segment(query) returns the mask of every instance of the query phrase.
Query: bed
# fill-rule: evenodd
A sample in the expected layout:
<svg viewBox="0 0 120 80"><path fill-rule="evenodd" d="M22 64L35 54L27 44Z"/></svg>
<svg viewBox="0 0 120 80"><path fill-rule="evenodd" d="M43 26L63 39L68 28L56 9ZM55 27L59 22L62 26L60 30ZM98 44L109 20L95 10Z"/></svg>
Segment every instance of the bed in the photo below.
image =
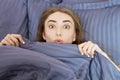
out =
<svg viewBox="0 0 120 80"><path fill-rule="evenodd" d="M119 38L120 40L119 32L120 34L120 29L119 25L120 25L119 18L120 20L120 1L118 0L63 0L11 0L13 1L7 0L0 0L0 41L4 38L6 34L20 34L24 37L26 44L24 45L21 44L20 47L8 46L0 46L0 80L119 80L120 78L120 70L115 65L119 66L120 62L120 53L119 46L120 48L120 43ZM78 50L77 45L71 44L56 44L46 43L34 42L35 40L39 19L43 11L48 8L53 6L64 7L66 7L72 9L79 17L82 23L82 24L84 31L84 40L86 41L90 40L97 44L106 52L110 59L110 60L105 56L96 52L96 53L93 58L86 57L85 55L81 55Z"/></svg>

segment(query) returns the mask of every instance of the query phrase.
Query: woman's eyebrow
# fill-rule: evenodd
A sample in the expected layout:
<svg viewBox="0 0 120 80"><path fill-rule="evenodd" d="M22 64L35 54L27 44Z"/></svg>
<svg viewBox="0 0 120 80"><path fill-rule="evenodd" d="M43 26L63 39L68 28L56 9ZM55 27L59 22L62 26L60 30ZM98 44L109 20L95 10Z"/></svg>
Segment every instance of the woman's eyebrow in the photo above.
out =
<svg viewBox="0 0 120 80"><path fill-rule="evenodd" d="M71 21L69 20L63 20L63 22L70 22L71 24Z"/></svg>
<svg viewBox="0 0 120 80"><path fill-rule="evenodd" d="M54 20L50 20L47 22L57 22Z"/></svg>

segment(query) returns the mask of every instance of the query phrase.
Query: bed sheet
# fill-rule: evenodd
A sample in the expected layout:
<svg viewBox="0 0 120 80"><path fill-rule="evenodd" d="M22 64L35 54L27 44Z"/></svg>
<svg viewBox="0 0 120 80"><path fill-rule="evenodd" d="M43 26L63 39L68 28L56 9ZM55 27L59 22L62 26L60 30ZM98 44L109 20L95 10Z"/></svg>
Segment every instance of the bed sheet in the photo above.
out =
<svg viewBox="0 0 120 80"><path fill-rule="evenodd" d="M36 80L116 80L120 79L120 72L116 68L108 59L101 55L102 54L96 53L94 56L94 58L91 58L84 55L81 55L77 47L77 45L71 44L59 44L53 43L35 42L30 42L30 41L26 39L25 42L26 42L23 46L21 43L20 47L22 48L10 46L0 46L0 80L31 80L29 79Z"/></svg>

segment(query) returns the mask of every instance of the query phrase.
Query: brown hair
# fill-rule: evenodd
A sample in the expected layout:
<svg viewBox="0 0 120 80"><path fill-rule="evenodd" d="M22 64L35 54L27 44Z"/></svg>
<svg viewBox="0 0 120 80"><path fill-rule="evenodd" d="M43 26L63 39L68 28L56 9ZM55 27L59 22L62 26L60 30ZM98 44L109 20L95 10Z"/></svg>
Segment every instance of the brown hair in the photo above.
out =
<svg viewBox="0 0 120 80"><path fill-rule="evenodd" d="M73 43L74 44L78 44L82 43L82 30L81 25L79 19L70 9L64 8L63 8L54 7L50 8L44 11L42 15L41 16L39 24L38 29L36 40L37 41L41 42L45 42L45 40L44 40L42 35L44 31L44 27L46 19L52 14L56 12L61 12L67 14L72 17L73 20L75 25L76 39Z"/></svg>

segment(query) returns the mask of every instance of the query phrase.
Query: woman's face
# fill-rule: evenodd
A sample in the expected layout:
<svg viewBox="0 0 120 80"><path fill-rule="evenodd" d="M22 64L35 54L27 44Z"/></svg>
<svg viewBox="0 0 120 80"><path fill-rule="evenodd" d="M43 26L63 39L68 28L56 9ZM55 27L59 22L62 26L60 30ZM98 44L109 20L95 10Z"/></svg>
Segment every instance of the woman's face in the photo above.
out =
<svg viewBox="0 0 120 80"><path fill-rule="evenodd" d="M73 19L67 14L60 12L56 12L52 14L46 19L45 24L44 28L45 27L43 34L44 41L45 40L47 41L45 42L49 42L62 43L73 43L71 42L75 41L76 37L75 29L75 25Z"/></svg>

